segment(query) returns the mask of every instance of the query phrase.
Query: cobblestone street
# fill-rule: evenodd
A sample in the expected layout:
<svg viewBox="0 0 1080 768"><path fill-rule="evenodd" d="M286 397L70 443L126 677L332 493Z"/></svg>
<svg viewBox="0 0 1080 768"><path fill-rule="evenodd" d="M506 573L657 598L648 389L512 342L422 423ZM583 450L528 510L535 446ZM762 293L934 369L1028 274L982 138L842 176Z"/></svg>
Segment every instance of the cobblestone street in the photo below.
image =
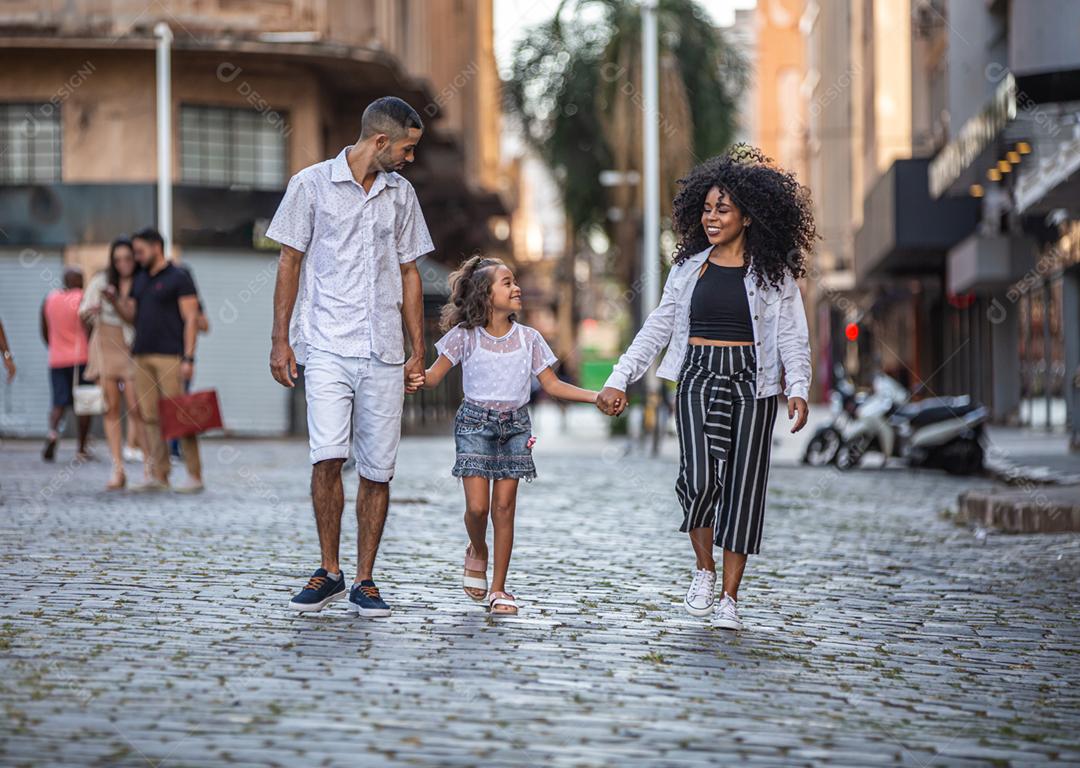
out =
<svg viewBox="0 0 1080 768"><path fill-rule="evenodd" d="M41 463L36 442L6 443L0 454L3 520L2 699L4 722L0 759L4 765L176 766L511 765L1080 765L1080 535L1006 536L958 527L943 514L974 481L889 468L842 474L778 461L773 470L763 552L750 560L739 604L747 630L737 636L686 615L680 605L693 563L675 504L673 444L660 459L623 455L620 442L557 436L554 426L538 432L538 480L520 488L515 556L509 586L525 604L520 618L494 622L461 592L462 494L449 472L454 450L449 436L404 440L376 577L395 613L388 619L360 621L339 602L314 616L298 617L285 604L318 564L304 441L205 441L208 492L199 497L106 495L104 462L72 467L70 440L53 466ZM342 550L346 576L355 564L355 521L347 511ZM345 492L354 497L357 479L349 472Z"/></svg>

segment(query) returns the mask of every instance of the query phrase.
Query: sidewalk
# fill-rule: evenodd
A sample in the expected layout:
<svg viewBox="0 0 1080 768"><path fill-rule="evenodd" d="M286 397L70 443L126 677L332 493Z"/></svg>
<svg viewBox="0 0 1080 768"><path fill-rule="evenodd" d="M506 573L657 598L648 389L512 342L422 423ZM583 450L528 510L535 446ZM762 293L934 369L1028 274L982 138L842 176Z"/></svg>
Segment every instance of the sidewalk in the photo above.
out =
<svg viewBox="0 0 1080 768"><path fill-rule="evenodd" d="M534 431L545 444L577 450L592 449L599 455L601 451L611 452L615 446L632 453L647 444L621 437L614 440L610 438L611 419L593 408L569 407L564 420L558 406L547 401L531 407ZM827 406L812 406L810 416L805 427L797 434L790 434L791 423L788 419L785 408L781 407L776 420L772 439L771 466L801 466L806 444L819 426L831 419ZM680 456L673 419L668 421L661 443L659 457L677 462Z"/></svg>
<svg viewBox="0 0 1080 768"><path fill-rule="evenodd" d="M1062 432L1048 433L1042 429L995 426L988 426L986 430L986 466L992 476L1007 483L1056 484L1066 485L1080 483L1080 452L1069 452L1068 436ZM564 422L558 407L550 403L541 403L533 408L533 420L536 433L544 440L555 440L558 444L580 448L591 445L598 451L612 444L609 440L610 419L593 409L570 407ZM825 404L812 405L807 425L797 434L790 434L790 423L782 406L772 434L772 466L799 466L807 443L818 428L832 418ZM669 424L661 443L660 456L678 460L678 447L673 424Z"/></svg>
<svg viewBox="0 0 1080 768"><path fill-rule="evenodd" d="M987 467L995 476L1007 482L1049 483L1064 484L1080 483L1080 452L1069 452L1068 435L1062 432L1049 433L1042 429L996 426L989 426L986 431L988 443L986 457Z"/></svg>

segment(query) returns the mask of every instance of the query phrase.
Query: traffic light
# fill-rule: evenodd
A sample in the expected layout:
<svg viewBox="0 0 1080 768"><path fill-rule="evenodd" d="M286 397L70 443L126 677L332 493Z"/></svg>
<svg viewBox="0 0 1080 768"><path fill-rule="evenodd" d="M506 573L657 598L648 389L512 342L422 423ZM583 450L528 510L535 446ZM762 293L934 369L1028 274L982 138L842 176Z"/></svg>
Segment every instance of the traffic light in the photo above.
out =
<svg viewBox="0 0 1080 768"><path fill-rule="evenodd" d="M857 323L851 322L846 325L845 330L845 337L851 342L857 341L859 334L859 328Z"/></svg>

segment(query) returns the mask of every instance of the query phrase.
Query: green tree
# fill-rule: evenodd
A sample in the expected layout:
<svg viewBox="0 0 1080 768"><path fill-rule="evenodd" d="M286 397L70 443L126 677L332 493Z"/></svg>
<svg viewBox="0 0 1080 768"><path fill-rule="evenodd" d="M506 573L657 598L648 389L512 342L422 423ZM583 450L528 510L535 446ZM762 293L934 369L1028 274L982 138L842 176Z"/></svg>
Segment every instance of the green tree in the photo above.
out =
<svg viewBox="0 0 1080 768"><path fill-rule="evenodd" d="M561 0L554 18L533 28L515 47L510 77L505 88L508 110L520 119L527 140L556 174L573 234L580 236L596 225L604 227L616 245L617 272L627 284L633 280L642 185L602 188L598 179L601 170L640 171L642 153L641 12L638 0ZM678 178L698 161L722 152L732 143L736 126L736 104L747 83L747 64L694 0L659 0L660 89L661 195L664 215L668 215ZM612 207L624 212L620 221L610 221L607 212Z"/></svg>

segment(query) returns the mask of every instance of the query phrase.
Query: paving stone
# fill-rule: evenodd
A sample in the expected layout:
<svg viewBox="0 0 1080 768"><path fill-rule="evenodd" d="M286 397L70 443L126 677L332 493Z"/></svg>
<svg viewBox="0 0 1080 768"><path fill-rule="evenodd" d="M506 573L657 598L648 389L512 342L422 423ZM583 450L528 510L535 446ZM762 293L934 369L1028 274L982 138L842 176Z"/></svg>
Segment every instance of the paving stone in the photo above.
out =
<svg viewBox="0 0 1080 768"><path fill-rule="evenodd" d="M685 615L680 602L693 565L672 492L676 465L669 445L658 459L609 451L606 443L545 437L536 448L541 478L521 488L510 587L525 603L521 618L493 621L459 587L463 536L461 487L447 475L454 449L445 437L405 440L376 576L395 613L387 620L361 621L338 603L316 616L291 615L284 606L315 566L317 543L311 517L305 444L289 441L208 442L204 453L209 491L198 498L102 493L108 467L90 462L64 474L38 460L37 444L6 443L0 456L0 574L7 587L0 623L0 704L4 709L0 764L134 766L631 765L666 766L912 765L1080 765L1080 621L1080 534L976 536L940 515L969 485L942 474L885 469L843 474L793 466L773 467L763 554L750 560L739 606L748 630L736 636ZM355 519L345 514L344 567L354 565ZM355 495L356 478L346 475L346 493Z"/></svg>

